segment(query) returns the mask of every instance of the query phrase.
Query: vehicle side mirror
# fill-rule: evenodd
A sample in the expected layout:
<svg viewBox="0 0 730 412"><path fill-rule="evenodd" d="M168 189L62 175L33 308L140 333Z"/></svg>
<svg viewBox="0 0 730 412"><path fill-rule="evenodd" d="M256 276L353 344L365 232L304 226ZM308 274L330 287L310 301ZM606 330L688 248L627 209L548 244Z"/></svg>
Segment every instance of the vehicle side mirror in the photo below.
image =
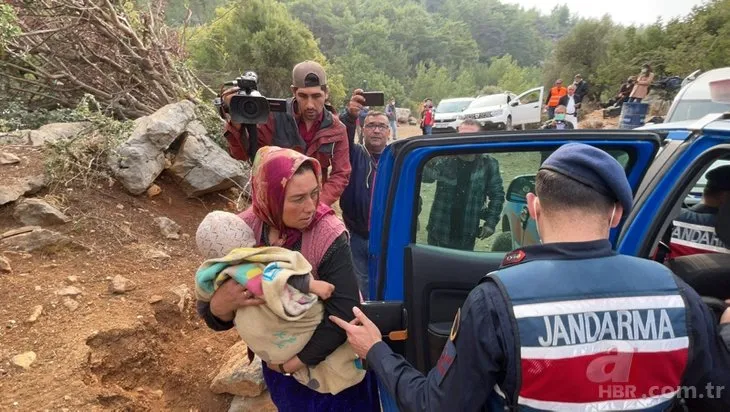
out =
<svg viewBox="0 0 730 412"><path fill-rule="evenodd" d="M528 193L534 193L535 187L535 181L536 175L523 175L515 178L511 181L506 194L506 200L510 202L519 203L527 203L526 197Z"/></svg>
<svg viewBox="0 0 730 412"><path fill-rule="evenodd" d="M515 100L516 101L512 101L510 104L510 106L515 107L519 105L519 101Z"/></svg>

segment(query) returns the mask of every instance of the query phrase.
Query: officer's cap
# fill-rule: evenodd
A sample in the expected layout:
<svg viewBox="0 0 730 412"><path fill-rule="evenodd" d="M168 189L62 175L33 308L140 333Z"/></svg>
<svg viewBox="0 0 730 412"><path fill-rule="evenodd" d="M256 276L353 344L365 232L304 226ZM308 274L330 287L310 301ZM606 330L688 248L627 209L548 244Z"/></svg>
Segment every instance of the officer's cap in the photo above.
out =
<svg viewBox="0 0 730 412"><path fill-rule="evenodd" d="M560 147L545 160L541 168L553 171L586 185L598 192L620 203L624 210L624 216L630 212L633 201L633 194L624 170L616 159L603 150L581 143L569 143Z"/></svg>
<svg viewBox="0 0 730 412"><path fill-rule="evenodd" d="M707 187L711 189L725 191L730 191L730 165L726 165L713 169L708 172L706 176L707 182Z"/></svg>

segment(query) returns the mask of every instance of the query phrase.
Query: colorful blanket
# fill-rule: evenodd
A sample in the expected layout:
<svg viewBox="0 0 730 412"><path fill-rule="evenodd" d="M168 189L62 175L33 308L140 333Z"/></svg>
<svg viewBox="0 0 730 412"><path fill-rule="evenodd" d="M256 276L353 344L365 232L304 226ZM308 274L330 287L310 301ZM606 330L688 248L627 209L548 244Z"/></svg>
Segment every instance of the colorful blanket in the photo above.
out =
<svg viewBox="0 0 730 412"><path fill-rule="evenodd" d="M237 310L234 321L239 334L253 352L267 363L280 364L286 362L300 352L311 338L324 316L324 306L314 294L304 294L286 283L290 276L310 273L311 266L301 253L278 247L261 247L257 248L236 248L224 258L206 260L196 273L196 294L199 300L209 301L216 288L230 277L247 287L256 276L261 279L262 295L266 303L262 305L244 307ZM320 364L303 368L292 375L301 383L318 392L336 394L363 381L365 372L351 347L346 342L332 353Z"/></svg>

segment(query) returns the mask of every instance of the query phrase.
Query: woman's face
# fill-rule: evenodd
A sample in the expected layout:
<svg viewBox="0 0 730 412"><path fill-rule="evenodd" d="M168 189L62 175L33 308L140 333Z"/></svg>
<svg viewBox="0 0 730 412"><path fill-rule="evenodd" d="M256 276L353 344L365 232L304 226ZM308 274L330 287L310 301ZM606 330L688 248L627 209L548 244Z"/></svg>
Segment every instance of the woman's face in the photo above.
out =
<svg viewBox="0 0 730 412"><path fill-rule="evenodd" d="M307 170L302 173L294 175L288 183L285 190L285 195L282 218L284 225L290 228L302 230L308 227L314 216L319 201L320 189L314 171Z"/></svg>

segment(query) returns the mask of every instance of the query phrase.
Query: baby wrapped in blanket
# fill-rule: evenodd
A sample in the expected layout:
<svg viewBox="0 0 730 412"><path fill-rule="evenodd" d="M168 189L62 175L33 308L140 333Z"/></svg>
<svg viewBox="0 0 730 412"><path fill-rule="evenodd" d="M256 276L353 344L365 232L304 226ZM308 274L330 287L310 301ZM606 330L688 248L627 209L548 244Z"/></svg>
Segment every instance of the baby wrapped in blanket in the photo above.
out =
<svg viewBox="0 0 730 412"><path fill-rule="evenodd" d="M196 295L199 300L208 302L219 285L231 278L265 301L263 305L243 307L237 310L234 320L238 333L253 352L267 363L282 364L298 354L305 346L322 320L324 308L320 299L328 299L334 289L333 284L312 278L312 267L301 253L278 247L253 247L257 243L250 227L239 217L231 213L217 211L209 214L199 226L196 236L199 251L207 258L196 272ZM302 368L291 375L301 383L321 393L337 393L360 382L366 374L348 343L344 343L319 364Z"/></svg>

